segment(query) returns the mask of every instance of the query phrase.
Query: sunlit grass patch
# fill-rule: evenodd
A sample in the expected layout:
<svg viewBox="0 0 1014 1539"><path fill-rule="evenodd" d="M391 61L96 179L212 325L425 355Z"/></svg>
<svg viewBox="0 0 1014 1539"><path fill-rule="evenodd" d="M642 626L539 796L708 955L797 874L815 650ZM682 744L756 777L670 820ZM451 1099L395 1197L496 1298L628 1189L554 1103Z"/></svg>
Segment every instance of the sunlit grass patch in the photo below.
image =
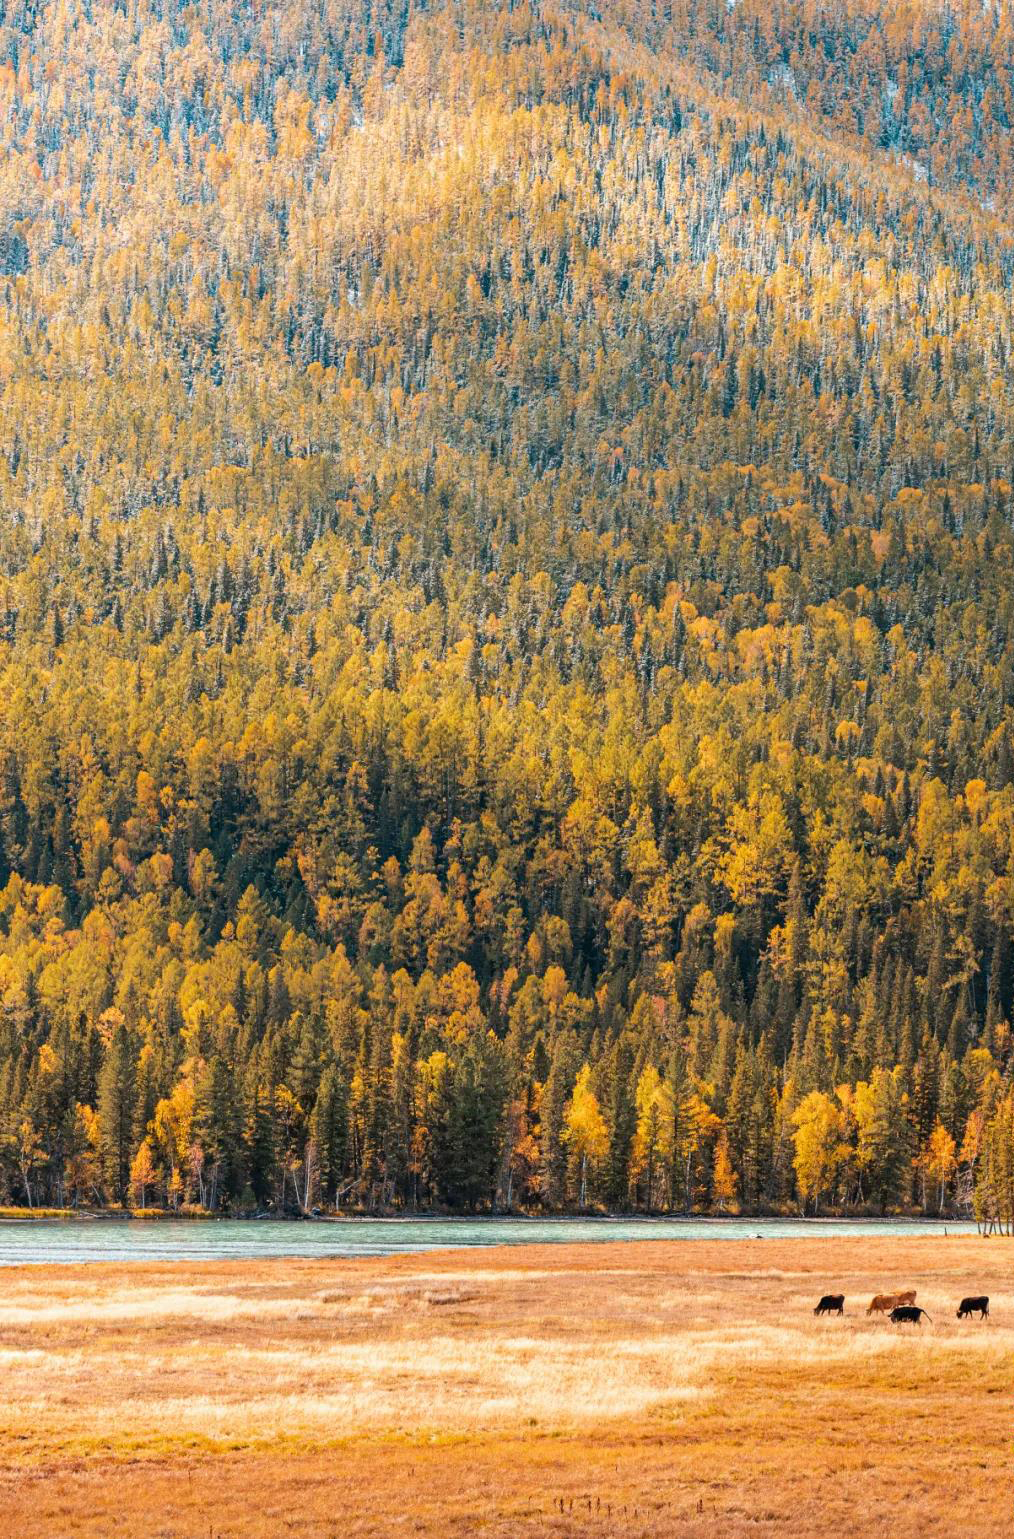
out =
<svg viewBox="0 0 1014 1539"><path fill-rule="evenodd" d="M113 1532L93 1508L95 1471L133 1490L134 1468L147 1472L133 1500L231 1511L237 1520L222 1535L274 1539L283 1529L275 1494L299 1474L296 1511L320 1503L305 1533L330 1539L334 1480L355 1482L348 1511L371 1514L363 1534L486 1532L504 1539L528 1528L539 1534L750 1536L767 1531L810 1539L864 1534L851 1515L875 1513L905 1539L951 1539L955 1514L963 1535L984 1535L1009 1435L1007 1401L1014 1350L1014 1300L1006 1281L1009 1252L964 1241L939 1254L917 1241L772 1244L763 1274L735 1264L730 1243L621 1246L602 1253L603 1267L573 1250L343 1262L73 1269L0 1274L0 1440L9 1483L0 1482L0 1533L28 1533L29 1490L60 1480L60 1538ZM865 1305L883 1275L911 1277L934 1320L920 1331L865 1317ZM981 1325L953 1319L966 1275L993 1295L993 1319ZM847 1291L846 1318L814 1319L813 1303L830 1278ZM924 1518L917 1529L904 1502L917 1477ZM977 1434L970 1442L952 1437L957 1413ZM583 1528L571 1527L571 1500L583 1502ZM175 1533L201 1533L198 1523L180 1518Z"/></svg>

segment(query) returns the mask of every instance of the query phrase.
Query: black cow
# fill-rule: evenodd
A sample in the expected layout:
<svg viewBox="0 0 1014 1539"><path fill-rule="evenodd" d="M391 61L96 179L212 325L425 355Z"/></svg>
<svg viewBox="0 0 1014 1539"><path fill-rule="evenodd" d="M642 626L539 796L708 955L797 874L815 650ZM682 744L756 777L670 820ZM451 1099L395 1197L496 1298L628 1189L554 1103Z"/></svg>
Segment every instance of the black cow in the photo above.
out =
<svg viewBox="0 0 1014 1539"><path fill-rule="evenodd" d="M892 1310L888 1318L894 1323L913 1323L920 1326L923 1315L932 1322L926 1311L918 1306L903 1306L899 1305Z"/></svg>
<svg viewBox="0 0 1014 1539"><path fill-rule="evenodd" d="M825 1295L820 1300L813 1313L818 1316L835 1313L841 1317L844 1313L844 1295Z"/></svg>
<svg viewBox="0 0 1014 1539"><path fill-rule="evenodd" d="M981 1320L989 1317L989 1296L977 1296L975 1297L967 1297L963 1299L957 1312L957 1319L966 1318L977 1312Z"/></svg>

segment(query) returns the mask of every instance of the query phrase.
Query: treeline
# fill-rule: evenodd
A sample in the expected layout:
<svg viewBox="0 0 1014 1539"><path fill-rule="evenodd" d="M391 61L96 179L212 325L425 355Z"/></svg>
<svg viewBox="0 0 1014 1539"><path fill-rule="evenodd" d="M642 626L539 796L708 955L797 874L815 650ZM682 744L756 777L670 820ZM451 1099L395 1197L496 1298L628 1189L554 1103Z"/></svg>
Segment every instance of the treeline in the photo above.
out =
<svg viewBox="0 0 1014 1539"><path fill-rule="evenodd" d="M170 858L151 857L133 898L107 899L70 931L61 918L62 894L12 877L0 904L8 939L0 979L5 984L2 1195L29 1205L187 1203L232 1211L271 1206L281 1211L317 1205L392 1208L561 1208L574 1205L674 1211L916 1207L1009 1221L1014 1193L1014 1097L1009 1086L1010 1029L989 1007L984 1029L952 995L969 989L970 977L935 978L949 1020L946 1045L919 1003L932 980L916 978L876 944L870 971L851 989L843 967L818 959L827 940L806 915L797 870L791 877L784 923L774 926L752 999L746 1000L734 919L698 903L686 915L676 956L621 984L610 970L588 994L576 983L573 938L565 918L544 912L533 931L509 908L503 930L513 932L513 959L484 989L464 954L475 954L475 914L493 905L492 891L469 898L462 844L469 832L454 830L453 857L441 874L427 829L418 836L403 874L392 856L383 879L403 899L383 953L406 947L416 955L396 971L368 960L383 900L364 917L357 963L274 917L251 886L215 942L206 943L197 907L172 883ZM820 1002L830 967L842 973L849 1006ZM655 861L658 903L658 848L642 828L639 862ZM627 923L641 925L626 895Z"/></svg>
<svg viewBox="0 0 1014 1539"><path fill-rule="evenodd" d="M8 10L0 27L0 442L0 1200L38 1204L136 1201L226 1207L919 1208L1008 1220L1014 1210L1010 1024L1014 1007L1014 403L1010 393L1012 233L1004 214L977 206L958 151L929 184L865 129L833 143L821 104L779 105L732 50L700 68L700 28L761 39L755 7L653 18L636 6L239 7L209 4ZM880 11L850 5L841 26L863 27L868 70ZM951 32L933 67L965 91ZM925 43L897 23L890 44L924 61Z"/></svg>

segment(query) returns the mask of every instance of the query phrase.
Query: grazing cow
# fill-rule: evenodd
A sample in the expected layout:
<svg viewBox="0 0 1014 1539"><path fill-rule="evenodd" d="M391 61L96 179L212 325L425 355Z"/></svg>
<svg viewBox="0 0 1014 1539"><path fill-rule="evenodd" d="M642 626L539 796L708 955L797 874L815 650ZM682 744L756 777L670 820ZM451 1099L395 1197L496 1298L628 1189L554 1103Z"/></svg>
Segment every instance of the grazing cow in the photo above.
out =
<svg viewBox="0 0 1014 1539"><path fill-rule="evenodd" d="M904 1323L913 1323L921 1326L921 1321L923 1316L932 1322L926 1311L920 1307L899 1305L892 1309L889 1316L890 1320L895 1324Z"/></svg>
<svg viewBox="0 0 1014 1539"><path fill-rule="evenodd" d="M966 1318L977 1312L981 1320L989 1317L989 1296L977 1296L975 1297L967 1297L963 1299L957 1312L957 1319Z"/></svg>
<svg viewBox="0 0 1014 1539"><path fill-rule="evenodd" d="M844 1313L844 1295L824 1295L820 1300L813 1313L818 1316L834 1313L841 1317Z"/></svg>
<svg viewBox="0 0 1014 1539"><path fill-rule="evenodd" d="M895 1294L884 1294L874 1296L866 1312L868 1316L875 1313L886 1314L899 1305L909 1305L914 1304L916 1297L916 1290L909 1290Z"/></svg>

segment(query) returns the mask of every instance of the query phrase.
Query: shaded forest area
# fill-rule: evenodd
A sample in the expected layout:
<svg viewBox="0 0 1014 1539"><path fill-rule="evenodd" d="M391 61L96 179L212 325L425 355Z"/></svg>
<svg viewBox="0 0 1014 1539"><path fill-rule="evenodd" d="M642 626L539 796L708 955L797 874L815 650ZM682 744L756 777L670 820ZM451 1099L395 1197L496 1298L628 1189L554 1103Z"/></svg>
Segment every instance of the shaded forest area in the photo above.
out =
<svg viewBox="0 0 1014 1539"><path fill-rule="evenodd" d="M961 1210L1008 1223L1014 1211L1014 693L1011 96L1014 32L1008 5L835 3L521 5L100 0L74 6L0 5L0 1200L21 1204L164 1203L234 1211L312 1207Z"/></svg>

